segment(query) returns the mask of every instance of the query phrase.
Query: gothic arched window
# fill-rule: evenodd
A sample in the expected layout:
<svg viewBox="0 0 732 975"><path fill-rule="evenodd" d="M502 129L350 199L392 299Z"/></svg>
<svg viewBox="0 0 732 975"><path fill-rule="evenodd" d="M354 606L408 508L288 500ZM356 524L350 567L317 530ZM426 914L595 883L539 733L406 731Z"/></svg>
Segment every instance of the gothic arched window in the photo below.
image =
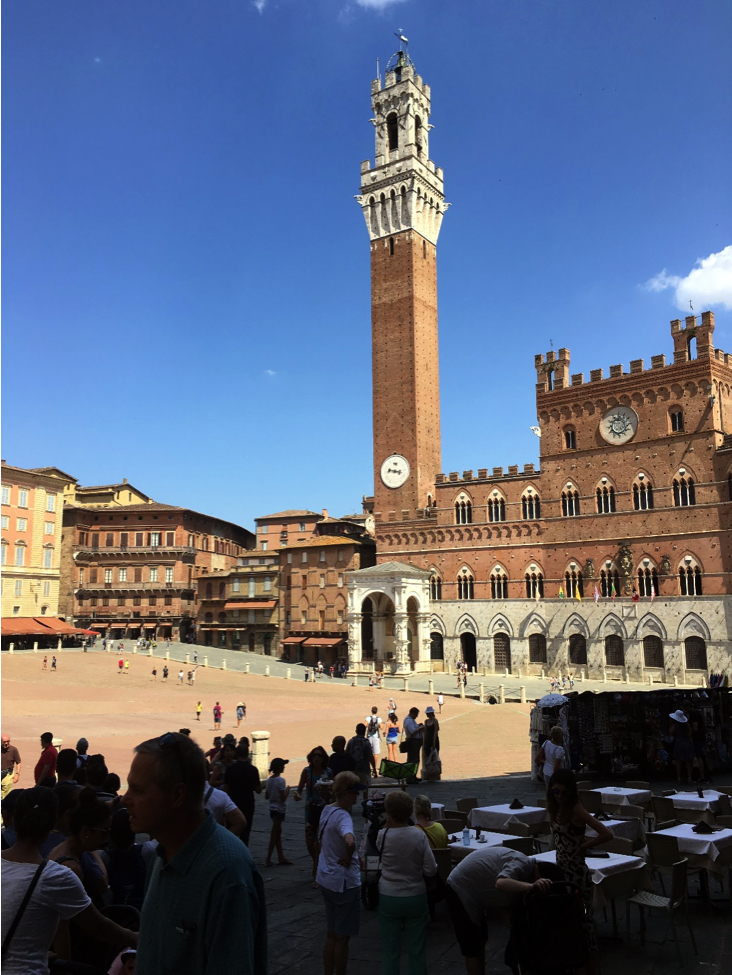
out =
<svg viewBox="0 0 732 975"><path fill-rule="evenodd" d="M418 157L422 154L423 146L423 131L421 118L419 116L415 116L415 144Z"/></svg>
<svg viewBox="0 0 732 975"><path fill-rule="evenodd" d="M683 411L679 408L672 408L669 412L669 423L671 432L683 432L684 428L684 422Z"/></svg>
<svg viewBox="0 0 732 975"><path fill-rule="evenodd" d="M505 500L502 498L493 498L488 501L488 522L502 522L506 520L506 509Z"/></svg>
<svg viewBox="0 0 732 975"><path fill-rule="evenodd" d="M572 517L580 514L580 500L578 492L573 489L568 489L563 492L561 497L562 507L562 515L565 517Z"/></svg>
<svg viewBox="0 0 732 975"><path fill-rule="evenodd" d="M563 433L564 433L564 443L565 449L576 449L576 431L574 426L565 426Z"/></svg>
<svg viewBox="0 0 732 975"><path fill-rule="evenodd" d="M491 597L494 599L504 599L508 598L508 576L500 569L496 569L491 574L490 580L491 584Z"/></svg>
<svg viewBox="0 0 732 975"><path fill-rule="evenodd" d="M643 638L644 665L646 667L664 668L663 643L660 637L654 635L650 635Z"/></svg>
<svg viewBox="0 0 732 975"><path fill-rule="evenodd" d="M682 565L679 570L680 591L681 595L691 596L698 595L702 595L702 574L698 566L686 565Z"/></svg>
<svg viewBox="0 0 732 975"><path fill-rule="evenodd" d="M529 663L547 663L547 642L544 634L531 634L529 637Z"/></svg>
<svg viewBox="0 0 732 975"><path fill-rule="evenodd" d="M614 633L605 637L605 654L607 666L624 666L624 644L622 638Z"/></svg>
<svg viewBox="0 0 732 975"><path fill-rule="evenodd" d="M544 594L544 585L543 574L540 572L527 572L525 576L526 593L526 597L534 599L539 598L543 598Z"/></svg>
<svg viewBox="0 0 732 975"><path fill-rule="evenodd" d="M633 484L633 498L634 510L649 510L654 507L653 498L653 490L652 485L644 480L640 480Z"/></svg>
<svg viewBox="0 0 732 975"><path fill-rule="evenodd" d="M602 486L597 488L596 495L598 513L612 513L616 511L615 500L615 492L613 487Z"/></svg>
<svg viewBox="0 0 732 975"><path fill-rule="evenodd" d="M569 659L571 664L578 665L587 665L587 648L585 635L579 634L572 634L569 639Z"/></svg>
<svg viewBox="0 0 732 975"><path fill-rule="evenodd" d="M565 580L566 594L567 598L583 597L583 578L580 572L575 569L570 569L565 572Z"/></svg>
<svg viewBox="0 0 732 975"><path fill-rule="evenodd" d="M674 479L673 484L674 506L692 506L696 504L695 493L695 487L693 479L681 476Z"/></svg>
<svg viewBox="0 0 732 975"><path fill-rule="evenodd" d="M470 500L460 498L455 504L455 516L457 524L472 524L472 505Z"/></svg>
<svg viewBox="0 0 732 975"><path fill-rule="evenodd" d="M537 519L541 518L540 511L540 499L538 495L531 493L526 493L522 498L522 515L524 520Z"/></svg>
<svg viewBox="0 0 732 975"><path fill-rule="evenodd" d="M641 597L645 597L658 596L659 594L657 569L653 568L639 568L638 573L638 592Z"/></svg>
<svg viewBox="0 0 732 975"><path fill-rule="evenodd" d="M474 598L474 581L473 576L469 573L467 569L463 569L459 575L457 580L458 586L458 598L467 600Z"/></svg>
<svg viewBox="0 0 732 975"><path fill-rule="evenodd" d="M619 594L620 590L619 575L618 570L607 569L609 570L602 569L600 575L600 592L603 597L610 597Z"/></svg>
<svg viewBox="0 0 732 975"><path fill-rule="evenodd" d="M442 583L441 579L437 574L433 574L430 578L430 591L431 599L436 600L442 600Z"/></svg>
<svg viewBox="0 0 732 975"><path fill-rule="evenodd" d="M685 661L687 669L698 670L707 670L707 649L705 641L699 637L692 636L687 638L684 642L685 650Z"/></svg>
<svg viewBox="0 0 732 975"><path fill-rule="evenodd" d="M388 144L389 152L398 149L399 139L399 133L398 118L396 113L394 111L388 115L386 120Z"/></svg>

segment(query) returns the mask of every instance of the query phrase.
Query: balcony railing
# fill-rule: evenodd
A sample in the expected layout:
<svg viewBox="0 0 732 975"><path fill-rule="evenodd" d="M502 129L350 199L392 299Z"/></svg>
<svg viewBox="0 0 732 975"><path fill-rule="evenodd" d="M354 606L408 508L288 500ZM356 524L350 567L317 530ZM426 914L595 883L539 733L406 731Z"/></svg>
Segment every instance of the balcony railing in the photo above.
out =
<svg viewBox="0 0 732 975"><path fill-rule="evenodd" d="M155 546L151 545L107 546L94 547L87 545L75 544L73 547L78 557L95 557L99 555L122 555L129 556L179 552L195 555L197 551L195 547L181 544L177 544L172 546L164 545Z"/></svg>
<svg viewBox="0 0 732 975"><path fill-rule="evenodd" d="M117 592L129 593L137 591L156 591L162 594L174 594L178 592L193 592L195 588L191 585L173 582L169 583L161 582L128 582L79 584L75 590L77 594L88 594L92 595Z"/></svg>

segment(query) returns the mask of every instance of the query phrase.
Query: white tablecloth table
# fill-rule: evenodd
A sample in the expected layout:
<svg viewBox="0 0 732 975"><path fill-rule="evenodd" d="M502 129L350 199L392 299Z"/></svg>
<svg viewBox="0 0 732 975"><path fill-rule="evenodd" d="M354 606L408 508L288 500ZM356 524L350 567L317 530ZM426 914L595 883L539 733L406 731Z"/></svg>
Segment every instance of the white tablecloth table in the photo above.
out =
<svg viewBox="0 0 732 975"><path fill-rule="evenodd" d="M489 830L494 829L510 829L513 823L520 822L529 825L544 822L547 817L547 810L542 807L525 806L520 809L511 809L509 804L500 804L491 806L473 808L468 815L468 826Z"/></svg>
<svg viewBox="0 0 732 975"><path fill-rule="evenodd" d="M692 824L683 823L677 826L659 831L657 835L668 836L673 836L677 838L680 852L690 859L695 866L715 872L722 870L715 864L721 852L732 846L732 829L727 828L707 834L694 832Z"/></svg>
<svg viewBox="0 0 732 975"><path fill-rule="evenodd" d="M470 853L488 846L500 846L507 840L519 839L518 837L500 833L481 831L481 841L485 836L485 842L478 842L476 839L476 830L470 829L470 846L465 846L462 841L462 833L451 834L458 836L458 841L448 844L454 858L458 859L462 859Z"/></svg>
<svg viewBox="0 0 732 975"><path fill-rule="evenodd" d="M679 792L669 797L676 808L689 810L708 811L714 811L718 804L718 799L721 794L715 790L703 790L703 798L699 797L698 792Z"/></svg>
<svg viewBox="0 0 732 975"><path fill-rule="evenodd" d="M627 838L641 845L645 842L645 830L643 824L639 818L631 818L626 820L611 819L609 820L602 820L604 826L611 830L614 836L620 838ZM596 831L588 827L585 835L588 837L593 837L597 835Z"/></svg>
<svg viewBox="0 0 732 975"><path fill-rule="evenodd" d="M444 817L444 804L436 803L431 803L432 819L434 821L441 821Z"/></svg>
<svg viewBox="0 0 732 975"><path fill-rule="evenodd" d="M604 787L591 790L600 794L604 803L613 804L633 804L642 805L651 801L652 795L651 790L642 790L630 789L622 787Z"/></svg>
<svg viewBox="0 0 732 975"><path fill-rule="evenodd" d="M593 906L595 910L606 905L608 899L627 895L639 889L652 889L652 885L645 861L639 856L632 856L610 853L608 858L596 858L587 856L585 862L590 871L593 884ZM535 856L534 859L538 862L556 863L556 851L552 850ZM623 875L624 880L619 880L618 875Z"/></svg>

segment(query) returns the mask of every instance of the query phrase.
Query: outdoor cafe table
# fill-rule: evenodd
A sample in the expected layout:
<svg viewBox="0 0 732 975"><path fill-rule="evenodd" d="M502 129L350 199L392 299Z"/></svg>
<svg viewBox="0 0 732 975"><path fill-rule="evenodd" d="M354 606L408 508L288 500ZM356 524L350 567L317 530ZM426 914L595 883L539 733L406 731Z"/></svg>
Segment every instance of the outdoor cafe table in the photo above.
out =
<svg viewBox="0 0 732 975"><path fill-rule="evenodd" d="M656 835L677 837L680 852L689 859L693 866L719 874L724 872L724 868L716 862L722 853L732 846L732 829L727 828L710 833L694 833L692 824L685 823L674 827L658 831Z"/></svg>
<svg viewBox="0 0 732 975"><path fill-rule="evenodd" d="M600 820L610 830L616 838L627 838L641 846L645 841L645 830L643 824L639 818L630 818L623 820L614 819ZM587 838L597 836L596 831L588 827L585 834Z"/></svg>
<svg viewBox="0 0 732 975"><path fill-rule="evenodd" d="M519 809L512 809L509 804L499 804L491 806L473 808L468 815L468 825L474 828L478 826L482 829L490 830L495 829L510 829L512 823L520 822L529 825L544 822L547 817L547 810L542 807L524 806Z"/></svg>
<svg viewBox="0 0 732 975"><path fill-rule="evenodd" d="M431 803L431 817L433 821L441 821L444 817L444 804L438 803Z"/></svg>
<svg viewBox="0 0 732 975"><path fill-rule="evenodd" d="M651 801L652 795L651 790L644 790L630 789L622 787L603 787L591 790L600 794L604 803L619 805L620 804L632 804L641 805Z"/></svg>
<svg viewBox="0 0 732 975"><path fill-rule="evenodd" d="M642 857L610 853L607 858L598 858L587 856L585 861L590 872L593 885L593 907L597 909L605 906L608 900L621 896L627 896L640 889L652 890L652 885L646 864ZM536 862L556 863L556 849L534 856Z"/></svg>
<svg viewBox="0 0 732 975"><path fill-rule="evenodd" d="M672 802L675 809L692 814L690 815L682 815L676 818L687 820L703 820L709 823L713 824L715 820L714 814L717 810L720 793L715 790L703 790L703 798L699 797L698 792L680 792L670 796Z"/></svg>
<svg viewBox="0 0 732 975"><path fill-rule="evenodd" d="M470 853L483 848L493 846L500 846L507 840L511 840L518 839L518 837L500 833L481 831L481 841L485 836L485 842L477 842L475 830L470 829L470 846L465 846L462 841L462 832L454 833L458 838L457 842L453 842L449 844L449 848L452 854L453 859L462 859Z"/></svg>

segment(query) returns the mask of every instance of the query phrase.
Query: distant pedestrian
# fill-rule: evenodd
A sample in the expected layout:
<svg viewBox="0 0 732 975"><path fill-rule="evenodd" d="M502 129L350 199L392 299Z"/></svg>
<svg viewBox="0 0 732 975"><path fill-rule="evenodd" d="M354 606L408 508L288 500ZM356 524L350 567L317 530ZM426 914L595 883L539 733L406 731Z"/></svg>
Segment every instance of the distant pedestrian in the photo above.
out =
<svg viewBox="0 0 732 975"><path fill-rule="evenodd" d="M197 667L192 671L191 678L191 685L193 685L195 681L196 677Z"/></svg>
<svg viewBox="0 0 732 975"><path fill-rule="evenodd" d="M48 657L44 655L42 666L43 671L48 669Z"/></svg>
<svg viewBox="0 0 732 975"><path fill-rule="evenodd" d="M129 660L124 661L124 674L127 675L129 674L129 669L130 663L129 665Z"/></svg>
<svg viewBox="0 0 732 975"><path fill-rule="evenodd" d="M331 665L329 669L330 678L333 679L335 669L333 665Z"/></svg>
<svg viewBox="0 0 732 975"><path fill-rule="evenodd" d="M152 680L155 681L157 680L157 668L153 666L152 673Z"/></svg>
<svg viewBox="0 0 732 975"><path fill-rule="evenodd" d="M194 664L197 664L198 656L197 651L194 651L193 656L193 660Z"/></svg>
<svg viewBox="0 0 732 975"><path fill-rule="evenodd" d="M285 820L286 808L286 801L290 791L282 774L289 761L281 758L275 758L271 761L269 769L271 776L265 783L265 794L269 804L270 818L272 822L270 837L265 866L272 866L271 858L276 849L279 865L293 865L293 862L285 858L282 847L282 824Z"/></svg>
<svg viewBox="0 0 732 975"><path fill-rule="evenodd" d="M388 760L394 762L398 762L397 748L400 732L400 728L398 718L395 711L390 711L388 718L386 736L387 752Z"/></svg>
<svg viewBox="0 0 732 975"><path fill-rule="evenodd" d="M52 671L56 671L57 667L57 660L55 655L52 657L51 668Z"/></svg>
<svg viewBox="0 0 732 975"><path fill-rule="evenodd" d="M239 702L236 707L236 712L237 722L236 727L238 728L240 726L241 722L246 716L246 706L244 702Z"/></svg>
<svg viewBox="0 0 732 975"><path fill-rule="evenodd" d="M322 661L318 660L317 664L318 676L322 676L323 674L324 669Z"/></svg>
<svg viewBox="0 0 732 975"><path fill-rule="evenodd" d="M574 678L573 674L570 674L569 677L570 689L573 689L574 685Z"/></svg>
<svg viewBox="0 0 732 975"><path fill-rule="evenodd" d="M196 720L200 722L200 718L202 710L202 704L200 700L199 700L197 704L195 709L196 715Z"/></svg>
<svg viewBox="0 0 732 975"><path fill-rule="evenodd" d="M387 708L387 716L390 717L396 713L397 707L393 697L390 697Z"/></svg>
<svg viewBox="0 0 732 975"><path fill-rule="evenodd" d="M184 681L184 673L183 669L180 669L178 675L178 683L182 685Z"/></svg>
<svg viewBox="0 0 732 975"><path fill-rule="evenodd" d="M442 713L442 709L444 702L444 697L442 693L438 694L437 699L438 709L440 714Z"/></svg>
<svg viewBox="0 0 732 975"><path fill-rule="evenodd" d="M374 778L378 777L378 773L376 765L376 756L380 754L380 745L382 720L378 715L378 708L374 705L371 709L371 713L367 719L367 737L372 750L370 761L372 772Z"/></svg>
<svg viewBox="0 0 732 975"><path fill-rule="evenodd" d="M224 713L218 701L217 701L213 709L214 730L220 730L221 726L221 721Z"/></svg>
<svg viewBox="0 0 732 975"><path fill-rule="evenodd" d="M168 679L169 673L169 669L167 665L164 665L162 676L163 681L166 682Z"/></svg>

